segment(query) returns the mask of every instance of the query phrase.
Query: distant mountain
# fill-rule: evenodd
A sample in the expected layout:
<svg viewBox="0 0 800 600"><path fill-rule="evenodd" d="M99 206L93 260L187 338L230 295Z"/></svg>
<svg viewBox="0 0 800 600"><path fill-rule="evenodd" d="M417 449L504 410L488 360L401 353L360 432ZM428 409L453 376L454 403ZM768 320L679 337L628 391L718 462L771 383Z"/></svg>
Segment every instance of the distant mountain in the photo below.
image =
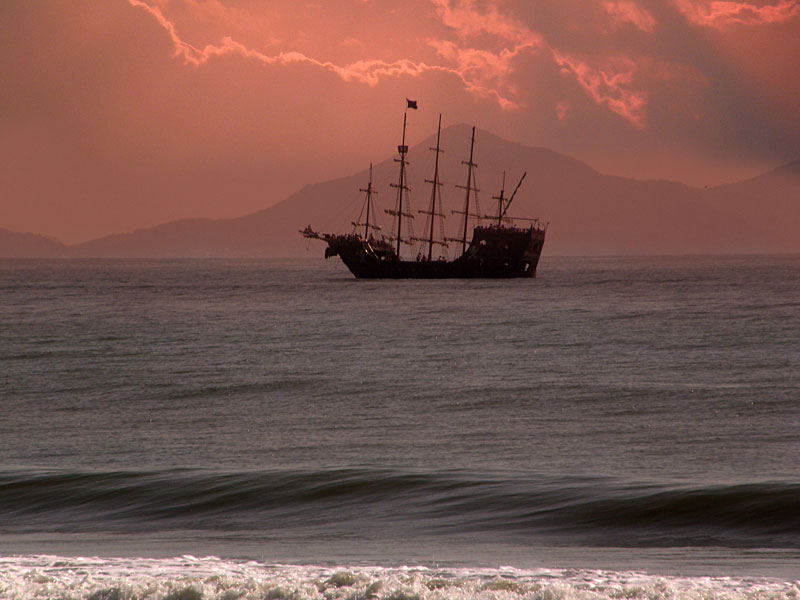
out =
<svg viewBox="0 0 800 600"><path fill-rule="evenodd" d="M479 130L476 134L475 159L481 212L494 213L497 207L492 197L498 193L506 171L505 191L508 197L525 170L528 174L509 212L513 216L538 217L551 223L544 252L548 254L719 254L800 252L800 160L750 180L703 190L668 181L638 180L601 174L583 163L550 150L523 146ZM347 232L361 210L368 169L353 175L305 187L276 205L240 218L216 220L200 219L181 220L125 234L113 235L69 247L53 243L52 254L86 257L257 257L322 256L323 244L303 239L297 231L309 224L319 231ZM468 158L471 126L455 125L443 130L440 170L449 232L454 233L460 217L449 212L462 206L464 192L454 185L465 185L466 171L462 162ZM412 211L427 208L431 186L423 181L432 174L433 153L428 150L436 141L432 137L411 148L408 155ZM373 185L377 191L378 218L386 228L392 223L382 209L395 206L396 164L391 156L374 166ZM12 253L7 244L0 247L3 256L43 256L47 254L31 245L31 254L25 254L23 244ZM417 226L421 231L424 217L419 216Z"/></svg>
<svg viewBox="0 0 800 600"><path fill-rule="evenodd" d="M67 247L59 241L51 239L41 235L30 233L19 233L0 228L0 257L9 258L48 258L65 256L68 252Z"/></svg>

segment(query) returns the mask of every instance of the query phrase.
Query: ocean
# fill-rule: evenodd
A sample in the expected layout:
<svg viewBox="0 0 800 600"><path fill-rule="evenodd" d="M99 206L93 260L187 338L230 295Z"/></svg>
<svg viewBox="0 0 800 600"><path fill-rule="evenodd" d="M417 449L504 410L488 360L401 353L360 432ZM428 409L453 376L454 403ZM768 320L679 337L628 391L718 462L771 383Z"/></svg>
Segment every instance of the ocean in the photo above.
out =
<svg viewBox="0 0 800 600"><path fill-rule="evenodd" d="M800 256L551 258L545 251L536 280L356 281L336 259L254 260L0 260L0 598L126 599L411 600L623 600L627 599L768 600L800 597Z"/></svg>

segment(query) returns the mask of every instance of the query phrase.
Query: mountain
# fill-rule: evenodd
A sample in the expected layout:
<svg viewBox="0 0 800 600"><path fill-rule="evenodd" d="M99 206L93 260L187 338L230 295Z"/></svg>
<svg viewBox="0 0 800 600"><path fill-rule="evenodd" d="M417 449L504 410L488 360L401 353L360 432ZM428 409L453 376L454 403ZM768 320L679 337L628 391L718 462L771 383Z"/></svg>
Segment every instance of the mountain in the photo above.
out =
<svg viewBox="0 0 800 600"><path fill-rule="evenodd" d="M498 194L506 170L505 194L509 196L524 171L528 174L508 214L538 218L550 223L544 254L716 254L800 252L800 160L741 183L700 189L669 181L638 180L601 174L584 163L550 150L519 145L480 130L476 132L475 159L481 212L491 214L497 210L492 196ZM307 186L276 205L236 219L186 219L124 234L108 236L70 247L53 246L53 254L86 257L253 257L322 256L323 245L303 239L297 231L309 224L319 231L347 232L361 210L368 169L350 176ZM466 170L461 162L468 159L471 126L456 125L443 129L440 174L449 232L454 232L460 218L449 211L461 208L464 192L453 186L465 184ZM428 208L431 186L423 181L433 173L433 136L411 148L408 155L412 211ZM373 166L378 220L387 228L392 221L381 209L394 207L397 166L392 156ZM7 246L0 246L0 254L7 256L35 255L9 251ZM423 216L417 226L422 231Z"/></svg>
<svg viewBox="0 0 800 600"><path fill-rule="evenodd" d="M62 242L32 233L19 233L0 228L0 257L9 258L48 258L65 256L68 252L68 248Z"/></svg>

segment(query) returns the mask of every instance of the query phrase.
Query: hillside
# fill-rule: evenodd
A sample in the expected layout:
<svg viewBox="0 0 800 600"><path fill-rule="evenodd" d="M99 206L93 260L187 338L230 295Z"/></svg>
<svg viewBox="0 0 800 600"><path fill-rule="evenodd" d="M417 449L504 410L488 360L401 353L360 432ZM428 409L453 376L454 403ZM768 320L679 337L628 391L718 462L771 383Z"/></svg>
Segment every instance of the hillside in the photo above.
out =
<svg viewBox="0 0 800 600"><path fill-rule="evenodd" d="M0 257L9 258L48 258L65 256L68 251L67 246L56 240L52 240L44 236L32 233L19 233L0 228Z"/></svg>

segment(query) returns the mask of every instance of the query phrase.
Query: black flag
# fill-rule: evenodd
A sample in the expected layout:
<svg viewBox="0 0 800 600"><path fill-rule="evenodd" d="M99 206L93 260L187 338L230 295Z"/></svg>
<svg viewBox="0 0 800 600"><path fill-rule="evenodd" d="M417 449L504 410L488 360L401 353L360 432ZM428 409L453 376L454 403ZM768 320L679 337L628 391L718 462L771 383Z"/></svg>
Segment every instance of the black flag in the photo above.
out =
<svg viewBox="0 0 800 600"><path fill-rule="evenodd" d="M416 100L411 100L407 99L407 108L410 109L414 109L414 110L418 109L417 102Z"/></svg>

